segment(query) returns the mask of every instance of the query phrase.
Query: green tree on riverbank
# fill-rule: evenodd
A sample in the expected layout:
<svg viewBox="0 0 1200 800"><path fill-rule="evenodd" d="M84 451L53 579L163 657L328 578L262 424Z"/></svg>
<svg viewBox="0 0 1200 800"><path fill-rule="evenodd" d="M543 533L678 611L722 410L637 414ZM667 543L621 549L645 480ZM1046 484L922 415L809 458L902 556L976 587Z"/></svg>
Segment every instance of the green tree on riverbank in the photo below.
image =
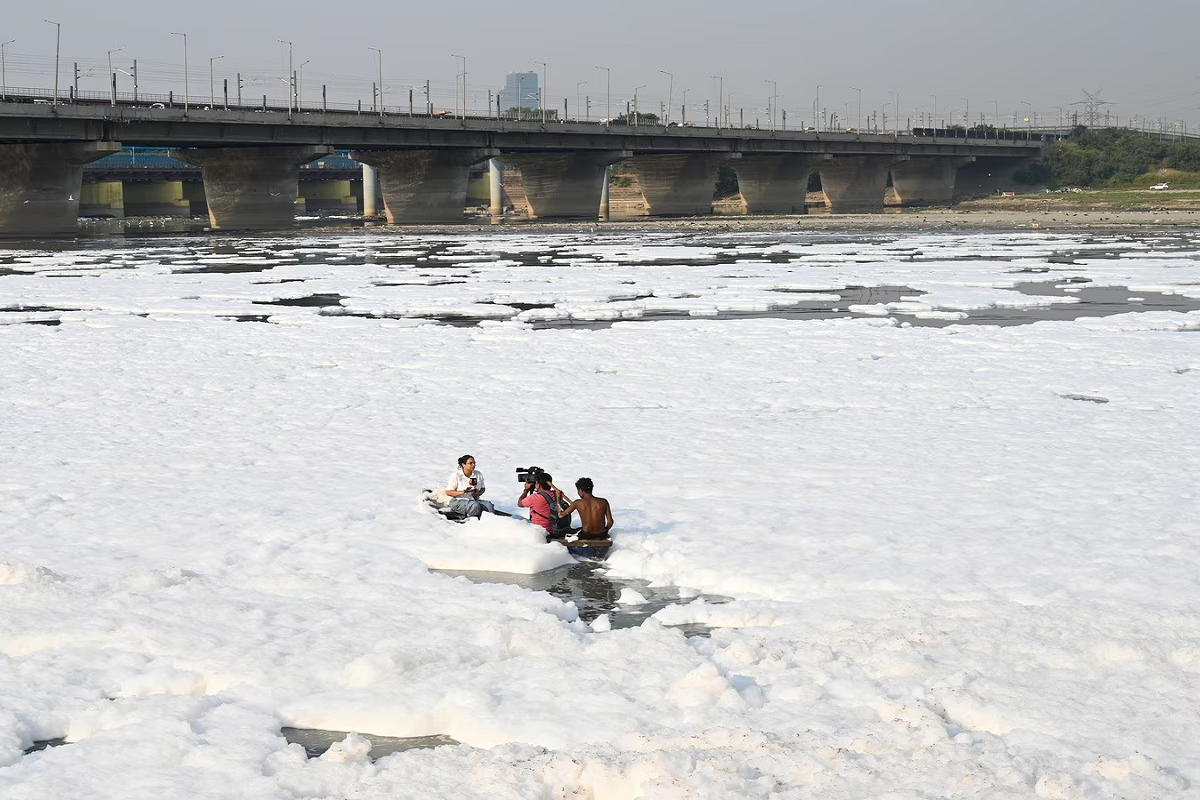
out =
<svg viewBox="0 0 1200 800"><path fill-rule="evenodd" d="M1090 187L1127 185L1146 178L1147 174L1164 168L1188 172L1200 172L1200 142L1163 142L1153 135L1114 128L1095 130L1079 127L1067 138L1054 143L1046 151L1043 162L1026 171L1027 182L1055 187L1071 186Z"/></svg>

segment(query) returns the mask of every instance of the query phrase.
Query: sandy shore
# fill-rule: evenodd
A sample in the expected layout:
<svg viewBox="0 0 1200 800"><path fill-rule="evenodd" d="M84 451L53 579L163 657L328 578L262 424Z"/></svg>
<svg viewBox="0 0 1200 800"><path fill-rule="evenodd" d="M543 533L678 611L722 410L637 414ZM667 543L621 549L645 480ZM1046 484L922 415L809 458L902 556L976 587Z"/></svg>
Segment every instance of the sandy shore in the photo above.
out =
<svg viewBox="0 0 1200 800"><path fill-rule="evenodd" d="M1154 228L1200 227L1200 210L1109 211L965 209L961 208L927 208L922 209L889 210L882 213L864 214L843 214L815 213L787 216L715 216L687 218L655 219L644 217L616 218L606 223L506 220L499 225L475 224L476 229L489 230L633 230L661 231L674 230L739 230L743 231L800 230L946 230L1097 229L1133 227ZM438 230L462 230L461 226L441 226ZM396 230L419 230L405 226Z"/></svg>
<svg viewBox="0 0 1200 800"><path fill-rule="evenodd" d="M528 220L512 217L494 224L487 217L469 218L455 225L386 225L381 222L340 219L300 219L294 232L329 232L370 230L398 235L459 234L470 232L583 232L590 233L644 231L777 231L790 230L817 231L892 230L932 231L937 230L1047 230L1200 227L1200 210L1190 209L1131 211L1089 211L1038 209L1020 210L954 207L950 208L890 209L882 213L833 215L825 212L785 216L716 215L686 218L617 217L608 222ZM201 220L170 221L148 220L96 221L80 226L83 236L123 235L150 236L206 233L204 224Z"/></svg>

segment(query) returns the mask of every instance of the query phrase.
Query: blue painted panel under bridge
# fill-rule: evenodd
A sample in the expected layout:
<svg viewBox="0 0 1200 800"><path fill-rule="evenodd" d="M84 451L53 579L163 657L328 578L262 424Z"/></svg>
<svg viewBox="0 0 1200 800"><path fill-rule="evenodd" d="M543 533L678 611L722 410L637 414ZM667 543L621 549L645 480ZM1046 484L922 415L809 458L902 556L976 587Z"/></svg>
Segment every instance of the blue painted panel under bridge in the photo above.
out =
<svg viewBox="0 0 1200 800"><path fill-rule="evenodd" d="M201 172L198 167L171 157L169 149L141 147L129 147L84 166L84 182L96 182L108 180L137 180L200 179ZM346 151L340 151L305 165L301 166L301 180L343 179L359 177L361 173L361 164L348 156Z"/></svg>

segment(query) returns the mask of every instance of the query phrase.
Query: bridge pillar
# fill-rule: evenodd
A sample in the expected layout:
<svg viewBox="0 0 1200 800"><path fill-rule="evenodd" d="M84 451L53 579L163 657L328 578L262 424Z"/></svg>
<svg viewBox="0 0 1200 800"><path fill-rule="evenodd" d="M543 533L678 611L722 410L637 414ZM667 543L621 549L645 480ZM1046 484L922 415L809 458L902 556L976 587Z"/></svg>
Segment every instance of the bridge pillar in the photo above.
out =
<svg viewBox="0 0 1200 800"><path fill-rule="evenodd" d="M974 158L936 157L916 157L893 164L891 170L893 187L902 206L929 205L945 205L952 202L957 172L960 167L971 162Z"/></svg>
<svg viewBox="0 0 1200 800"><path fill-rule="evenodd" d="M462 221L466 203L469 166L497 155L497 150L489 148L456 148L452 149L393 151L358 151L350 154L353 159L372 166L378 170L386 217L388 224L407 223L441 223Z"/></svg>
<svg viewBox="0 0 1200 800"><path fill-rule="evenodd" d="M1010 158L981 156L959 170L954 189L955 197L981 197L1005 191L1015 191L1020 187L1014 177L1016 173L1028 168L1038 162L1041 158Z"/></svg>
<svg viewBox="0 0 1200 800"><path fill-rule="evenodd" d="M839 156L820 161L817 169L820 174L822 188L831 213L860 213L883 210L889 167L898 160L895 156Z"/></svg>
<svg viewBox="0 0 1200 800"><path fill-rule="evenodd" d="M565 217L598 219L605 177L610 164L629 158L633 154L628 151L575 151L577 152L509 154L505 161L512 167L519 169L531 219L554 217Z"/></svg>
<svg viewBox="0 0 1200 800"><path fill-rule="evenodd" d="M120 150L120 144L111 142L78 142L70 143L0 144L0 236L15 237L72 234L77 230L82 183L83 165Z"/></svg>
<svg viewBox="0 0 1200 800"><path fill-rule="evenodd" d="M121 181L103 181L105 182L86 183L82 185L80 198L79 217L102 217L119 219L125 217L123 199L123 186Z"/></svg>
<svg viewBox="0 0 1200 800"><path fill-rule="evenodd" d="M333 149L326 146L265 146L261 147L237 147L171 151L172 157L201 168L208 205L210 224L213 229L268 229L289 227L294 223L300 165L332 153Z"/></svg>
<svg viewBox="0 0 1200 800"><path fill-rule="evenodd" d="M375 167L365 163L362 166L362 185L363 217L373 218L378 216L379 200L379 194L378 173Z"/></svg>
<svg viewBox="0 0 1200 800"><path fill-rule="evenodd" d="M737 155L730 153L701 153L697 154L644 154L633 157L632 161L637 172L648 215L707 215L712 213L713 197L719 170L723 163Z"/></svg>
<svg viewBox="0 0 1200 800"><path fill-rule="evenodd" d="M496 218L501 217L503 213L503 166L499 159L493 158L488 161L489 179L489 216Z"/></svg>
<svg viewBox="0 0 1200 800"><path fill-rule="evenodd" d="M353 213L357 211L357 199L354 195L350 180L327 180L323 181L307 180L300 183L300 194L304 201L306 212L311 213L319 211L331 211L341 213Z"/></svg>
<svg viewBox="0 0 1200 800"><path fill-rule="evenodd" d="M732 165L736 173L745 211L749 214L806 214L805 204L809 177L814 165L814 157L803 155L744 155Z"/></svg>
<svg viewBox="0 0 1200 800"><path fill-rule="evenodd" d="M183 181L177 181L125 182L123 188L123 201L126 216L192 217L191 201L185 197Z"/></svg>

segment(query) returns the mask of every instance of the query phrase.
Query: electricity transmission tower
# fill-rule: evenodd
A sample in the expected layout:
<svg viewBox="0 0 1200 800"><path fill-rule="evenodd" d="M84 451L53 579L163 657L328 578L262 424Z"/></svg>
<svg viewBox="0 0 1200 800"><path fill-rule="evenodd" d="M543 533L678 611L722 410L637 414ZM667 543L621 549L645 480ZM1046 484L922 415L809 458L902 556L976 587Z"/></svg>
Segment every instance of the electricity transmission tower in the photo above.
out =
<svg viewBox="0 0 1200 800"><path fill-rule="evenodd" d="M1099 89L1094 92L1095 93L1082 89L1086 99L1069 104L1072 105L1080 105L1084 106L1083 124L1089 128L1094 128L1099 126L1102 114L1101 108L1106 105L1111 105L1110 101L1103 100L1099 97L1103 89Z"/></svg>

